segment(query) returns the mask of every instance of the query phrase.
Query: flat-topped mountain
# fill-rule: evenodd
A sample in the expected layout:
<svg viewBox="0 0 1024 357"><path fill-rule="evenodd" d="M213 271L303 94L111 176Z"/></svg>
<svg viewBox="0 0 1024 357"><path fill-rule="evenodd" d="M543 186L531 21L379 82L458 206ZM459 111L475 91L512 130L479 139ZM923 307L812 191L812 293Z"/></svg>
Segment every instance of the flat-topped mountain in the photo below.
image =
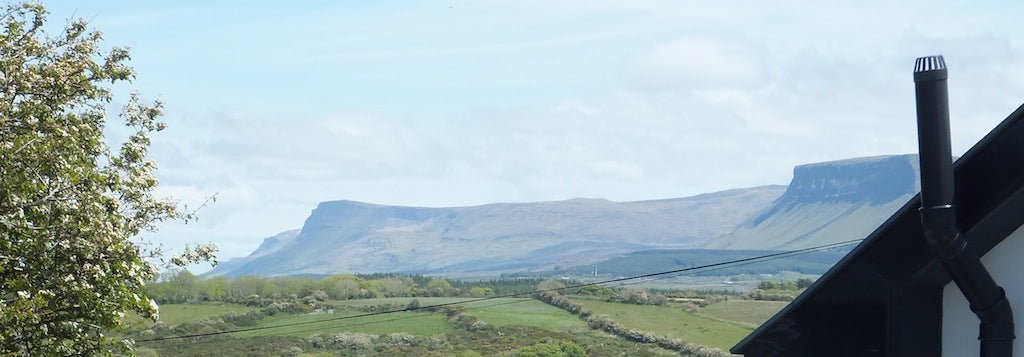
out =
<svg viewBox="0 0 1024 357"><path fill-rule="evenodd" d="M705 244L704 248L723 249L797 249L850 240L864 238L883 221L903 205L920 190L917 155L901 155L862 158L797 166L794 170L794 177L784 194L780 197L766 210L754 216L734 232L717 237Z"/></svg>
<svg viewBox="0 0 1024 357"><path fill-rule="evenodd" d="M467 207L435 208L388 206L350 201L322 202L312 213L296 236L280 235L270 238L249 257L228 261L211 271L211 275L274 275L391 272L425 273L515 270L553 264L587 262L641 250L696 248L716 236L730 231L754 214L764 209L783 192L785 186L763 186L674 199L618 203L600 199L574 199L563 201L531 203L504 203Z"/></svg>
<svg viewBox="0 0 1024 357"><path fill-rule="evenodd" d="M630 202L613 202L602 199L575 199L551 202L490 204L478 206L442 208L389 206L343 200L323 202L313 211L300 230L284 232L268 239L248 257L231 260L212 270L208 275L283 275L394 272L427 274L432 273L500 272L556 266L571 266L595 262L639 251L674 249L797 249L846 240L862 238L919 190L916 154L864 158L796 166L791 184L731 190L683 198Z"/></svg>

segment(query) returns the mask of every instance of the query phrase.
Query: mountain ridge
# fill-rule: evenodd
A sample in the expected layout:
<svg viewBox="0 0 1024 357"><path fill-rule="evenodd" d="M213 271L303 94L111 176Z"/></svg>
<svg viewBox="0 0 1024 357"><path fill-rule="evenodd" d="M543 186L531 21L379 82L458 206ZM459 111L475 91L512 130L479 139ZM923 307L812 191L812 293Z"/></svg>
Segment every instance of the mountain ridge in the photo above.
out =
<svg viewBox="0 0 1024 357"><path fill-rule="evenodd" d="M324 274L343 271L360 273L381 272L431 273L457 271L481 271L525 268L570 260L591 260L638 250L669 248L696 248L711 237L726 232L780 195L786 186L770 185L759 187L729 190L689 197L629 202L614 202L603 199L574 199L559 201L524 203L503 203L447 208L388 206L345 200L321 202L313 211L298 235L269 254L256 255L229 261L230 265L213 269L208 275L227 275L262 274L267 275Z"/></svg>
<svg viewBox="0 0 1024 357"><path fill-rule="evenodd" d="M911 154L867 157L795 166L792 182L784 193L767 209L754 217L735 231L711 240L702 247L708 249L799 249L861 238L865 237L920 190L918 163L918 156Z"/></svg>
<svg viewBox="0 0 1024 357"><path fill-rule="evenodd" d="M386 272L431 274L477 272L502 272L595 262L639 251L666 249L794 249L863 237L919 190L915 155L890 155L834 161L796 166L790 186L772 185L721 191L686 197L627 202L615 202L599 198L577 198L560 201L517 203L495 203L475 206L435 207L390 206L347 200L323 201L310 213L301 230L284 232L264 241L249 257L230 260L207 275L279 275Z"/></svg>

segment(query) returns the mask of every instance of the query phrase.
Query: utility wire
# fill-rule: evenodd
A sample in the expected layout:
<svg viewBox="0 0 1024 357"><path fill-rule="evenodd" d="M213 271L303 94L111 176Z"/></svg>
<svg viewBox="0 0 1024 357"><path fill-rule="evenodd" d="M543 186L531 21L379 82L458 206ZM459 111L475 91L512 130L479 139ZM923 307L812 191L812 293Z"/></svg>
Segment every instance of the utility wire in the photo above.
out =
<svg viewBox="0 0 1024 357"><path fill-rule="evenodd" d="M707 269L707 271L718 270L709 268L716 268L721 269L736 264L744 263L749 264L783 258L793 255L834 248L849 245L863 241L863 239L857 239L789 251L775 253L752 257L672 270L606 280L596 282L579 284L557 288L546 289L529 292L513 293L458 301L396 310L381 311L310 321L305 321L214 332L162 337L138 340L137 343L201 337L262 330L294 326L305 325L383 315L401 312L422 310L497 299L502 298L513 298L540 293L572 289L595 285L601 285L638 279L690 272ZM385 321L378 320L370 323L381 322Z"/></svg>
<svg viewBox="0 0 1024 357"><path fill-rule="evenodd" d="M409 316L405 316L382 320L376 320L333 326L329 327L330 329L334 329L366 325L410 319L423 317L432 315L413 315ZM521 303L533 301L529 299L517 300L482 306L467 307L463 310L473 310ZM286 332L289 334L303 333L308 332L321 331L326 328L316 328L314 329L309 329ZM407 311L409 310L397 310L396 312Z"/></svg>
<svg viewBox="0 0 1024 357"><path fill-rule="evenodd" d="M326 328L318 328L290 331L282 334L293 334L325 330L367 325L388 322L418 318L432 315L412 315L386 319L352 323L341 325L337 325ZM135 341L138 342L145 342L208 336L231 333L251 331L251 329L243 329L239 330L234 330L200 334L179 336L173 336ZM465 307L464 310L473 310L514 304L528 302L533 300L526 299L524 300L516 300L481 306L477 306ZM322 322L333 321L334 319L309 321L295 323L270 326L265 326L268 328L284 327L302 324L309 324ZM379 314L386 314L413 311L419 309L404 309L402 310L396 310L380 312ZM423 307L420 309L429 309L434 307L450 305L451 304L440 304ZM355 318L367 316L371 316L373 314L363 314L365 315L347 316L343 318ZM501 297L492 297L496 299ZM456 303L465 303L463 301Z"/></svg>
<svg viewBox="0 0 1024 357"><path fill-rule="evenodd" d="M828 247L822 246L798 250L782 252L785 255L773 256L767 259L747 261L725 266L718 266L706 269L701 269L698 271L685 272L694 274L722 270L737 267L751 265L773 260L787 258L840 247L851 245L862 241L862 239L854 240L836 243L832 246ZM690 274L684 274L674 275L668 274L662 276L654 277L644 280L639 280L631 282L622 282L615 286L635 285L651 281L671 278ZM604 282L599 282L594 284L600 284Z"/></svg>

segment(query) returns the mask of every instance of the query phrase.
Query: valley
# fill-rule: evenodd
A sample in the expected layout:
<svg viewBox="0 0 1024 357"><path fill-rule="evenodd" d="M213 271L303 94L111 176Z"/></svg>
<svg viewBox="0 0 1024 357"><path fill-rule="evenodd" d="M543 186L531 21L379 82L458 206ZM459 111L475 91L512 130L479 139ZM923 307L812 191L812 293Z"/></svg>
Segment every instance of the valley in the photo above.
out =
<svg viewBox="0 0 1024 357"><path fill-rule="evenodd" d="M233 259L198 277L186 271L170 272L146 289L163 307L159 323L139 321L124 333L137 341L140 354L165 356L222 355L286 356L619 356L718 356L783 307L829 269L875 227L917 192L916 155L903 155L853 159L797 166L789 186L771 185L661 200L624 202L590 199L442 208L389 206L350 201L321 202L302 227L269 237L247 257Z"/></svg>
<svg viewBox="0 0 1024 357"><path fill-rule="evenodd" d="M653 290L638 287L606 288L567 281L542 280L529 290L543 293L492 294L478 297L469 296L477 289L508 291L522 290L523 284L498 281L482 282L469 289L452 289L447 296L415 296L441 294L445 292L413 288L403 297L360 297L341 299L318 290L301 299L287 289L316 282L322 286L343 281L338 279L286 278L268 281L272 285L283 287L271 296L209 299L210 286L198 279L192 287L181 283L156 283L153 295L164 300L186 298L191 302L162 304L160 321L154 324L138 317L125 334L135 339L140 355L179 356L217 355L230 356L339 356L357 355L476 356L609 356L621 354L647 356L725 356L724 351L783 306L784 302L755 299L755 294L717 293L705 291ZM419 277L395 277L355 280L366 287L378 285L386 279L421 281ZM252 281L228 281L240 287ZM245 294L234 289L234 296Z"/></svg>

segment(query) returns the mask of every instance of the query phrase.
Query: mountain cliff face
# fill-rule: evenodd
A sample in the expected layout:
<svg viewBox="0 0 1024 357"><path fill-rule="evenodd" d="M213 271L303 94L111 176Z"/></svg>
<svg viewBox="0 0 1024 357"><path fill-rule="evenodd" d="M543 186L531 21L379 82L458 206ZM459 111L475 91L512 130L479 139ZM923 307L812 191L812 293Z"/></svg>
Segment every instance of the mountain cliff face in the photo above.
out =
<svg viewBox="0 0 1024 357"><path fill-rule="evenodd" d="M794 170L794 177L786 192L773 203L770 208L756 215L734 232L717 237L705 244L703 248L724 249L799 249L848 240L864 238L869 234L920 190L917 155L900 155L862 158L797 166Z"/></svg>
<svg viewBox="0 0 1024 357"><path fill-rule="evenodd" d="M483 205L470 207L434 208L386 206L350 201L322 202L312 213L298 234L291 238L281 238L282 234L269 239L249 257L228 261L207 274L233 276L250 274L273 275L391 272L426 273L453 272L504 271L570 262L593 261L639 250L695 248L717 235L730 231L754 214L764 209L783 192L785 186L766 186L754 188L733 190L685 198L618 203L600 199L576 199L552 202Z"/></svg>
<svg viewBox="0 0 1024 357"><path fill-rule="evenodd" d="M495 204L469 207L437 208L386 206L350 201L321 202L300 230L285 232L268 239L248 257L226 261L207 275L279 275L387 272L432 273L498 272L595 262L633 252L663 249L797 249L865 237L919 190L916 155L863 158L797 166L790 186L763 186L674 199L618 203L600 199L576 199L554 202Z"/></svg>

